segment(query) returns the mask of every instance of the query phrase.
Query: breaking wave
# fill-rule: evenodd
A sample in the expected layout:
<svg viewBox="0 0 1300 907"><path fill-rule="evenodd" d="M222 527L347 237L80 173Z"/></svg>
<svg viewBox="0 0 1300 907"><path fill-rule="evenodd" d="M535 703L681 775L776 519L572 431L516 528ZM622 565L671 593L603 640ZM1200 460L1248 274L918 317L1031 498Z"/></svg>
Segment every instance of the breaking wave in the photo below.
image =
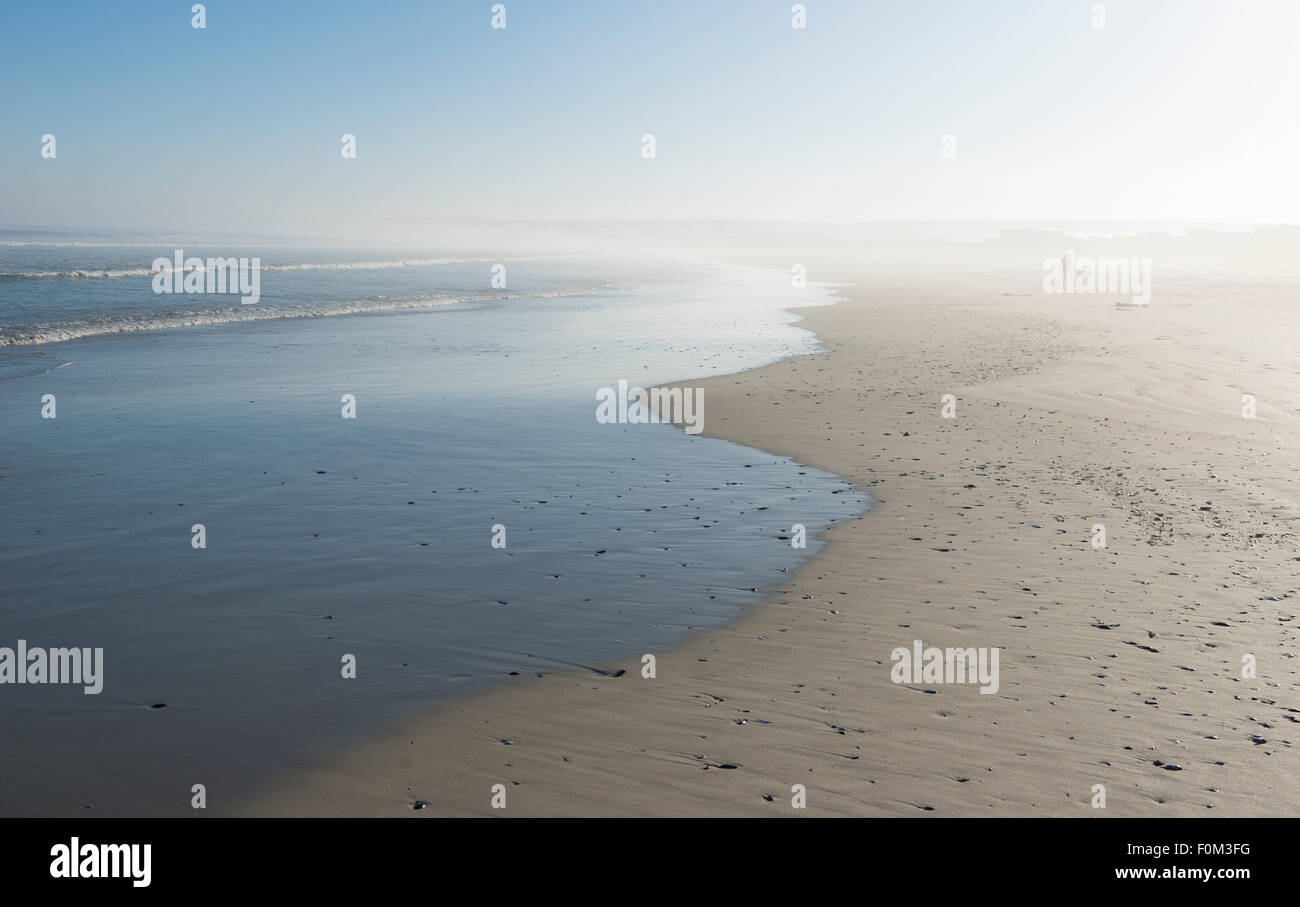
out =
<svg viewBox="0 0 1300 907"><path fill-rule="evenodd" d="M320 271L343 270L381 270L399 268L436 266L452 264L544 260L544 256L508 258L455 258L401 259L355 262L331 262L288 264L261 264L260 271ZM49 270L0 272L0 279L85 279L147 277L156 273L151 268Z"/></svg>
<svg viewBox="0 0 1300 907"><path fill-rule="evenodd" d="M24 346L59 342L97 336L267 320L319 318L352 315L427 311L454 304L476 302L498 302L519 299L560 298L587 296L599 291L590 288L568 291L419 297L301 305L288 303L271 306L236 306L232 308L146 313L117 313L101 317L69 322L17 327L0 326L0 347Z"/></svg>

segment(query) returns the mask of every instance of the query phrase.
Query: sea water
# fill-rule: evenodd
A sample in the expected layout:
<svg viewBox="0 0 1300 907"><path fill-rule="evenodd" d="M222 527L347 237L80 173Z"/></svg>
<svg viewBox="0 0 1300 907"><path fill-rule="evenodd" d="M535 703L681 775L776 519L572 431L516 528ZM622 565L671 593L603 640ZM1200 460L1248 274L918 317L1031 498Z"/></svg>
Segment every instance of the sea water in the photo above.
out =
<svg viewBox="0 0 1300 907"><path fill-rule="evenodd" d="M160 243L8 238L0 250L0 556L0 646L102 648L99 694L59 685L0 686L0 718L11 733L0 753L0 812L8 814L189 814L192 784L208 785L210 811L401 718L519 673L533 680L669 648L691 629L721 625L818 546L817 532L863 511L868 499L834 476L767 453L664 425L600 424L595 417L599 388L728 374L817 348L786 307L831 302L825 287L793 288L788 273L702 264L575 257L445 255L436 250L282 246L250 250L194 244L185 254L261 254L261 301L246 307L234 296L152 294L149 262L171 252ZM791 546L793 525L807 526L808 549ZM506 287L491 286L497 264L506 266Z"/></svg>

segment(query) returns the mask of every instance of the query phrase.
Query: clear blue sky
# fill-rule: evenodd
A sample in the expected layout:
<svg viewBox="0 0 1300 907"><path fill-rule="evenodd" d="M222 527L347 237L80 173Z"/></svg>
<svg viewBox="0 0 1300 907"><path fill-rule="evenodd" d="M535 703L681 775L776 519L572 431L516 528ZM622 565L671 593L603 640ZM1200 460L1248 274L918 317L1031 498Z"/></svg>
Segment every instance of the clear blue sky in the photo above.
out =
<svg viewBox="0 0 1300 907"><path fill-rule="evenodd" d="M507 29L491 29L491 0L400 2L209 2L206 30L191 29L190 2L15 2L0 8L0 225L170 229L271 229L378 224L405 217L877 220L1009 218L1261 222L1300 222L1300 4L1294 0L1128 0L1106 3L1106 28L1092 28L1094 3L1059 0L807 1L807 29L793 30L788 0L668 0L577 2L507 1ZM357 159L339 157L342 134L357 135ZM39 156L44 133L56 135L57 159ZM642 134L656 135L657 158L641 158ZM955 137L955 158L941 155L945 134Z"/></svg>

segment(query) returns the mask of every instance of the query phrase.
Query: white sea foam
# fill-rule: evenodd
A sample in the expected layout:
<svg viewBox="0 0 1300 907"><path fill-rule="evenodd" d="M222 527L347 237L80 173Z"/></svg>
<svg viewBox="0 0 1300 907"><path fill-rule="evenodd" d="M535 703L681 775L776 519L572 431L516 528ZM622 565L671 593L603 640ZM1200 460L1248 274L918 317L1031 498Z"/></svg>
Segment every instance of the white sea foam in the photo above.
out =
<svg viewBox="0 0 1300 907"><path fill-rule="evenodd" d="M399 268L438 266L452 264L544 260L544 256L510 258L455 258L451 257L420 259L401 259L355 262L330 262L287 264L265 264L261 266L261 271L321 271L344 270L381 270ZM0 272L0 279L82 279L139 277L150 276L156 273L150 268L127 268L123 269L79 269Z"/></svg>
<svg viewBox="0 0 1300 907"><path fill-rule="evenodd" d="M474 302L497 302L520 299L563 298L590 295L594 290L583 289L570 291L452 296L430 296L331 303L312 305L290 304L262 307L245 307L170 312L116 313L98 318L23 327L0 327L0 347L24 346L58 342L104 335L166 330L265 320L297 319L425 311L456 304Z"/></svg>

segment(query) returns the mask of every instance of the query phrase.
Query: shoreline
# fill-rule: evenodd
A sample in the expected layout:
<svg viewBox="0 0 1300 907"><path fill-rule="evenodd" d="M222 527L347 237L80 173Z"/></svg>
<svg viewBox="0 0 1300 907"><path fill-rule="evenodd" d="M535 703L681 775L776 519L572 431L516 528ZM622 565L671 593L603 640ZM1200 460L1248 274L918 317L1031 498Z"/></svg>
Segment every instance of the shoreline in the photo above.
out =
<svg viewBox="0 0 1300 907"><path fill-rule="evenodd" d="M61 639L70 629L110 653L108 697L15 698L8 708L32 739L4 763L29 784L3 799L12 814L189 815L189 777L218 790L210 813L228 812L234 797L273 786L280 774L338 754L437 704L504 681L508 672L553 672L631 652L671 648L690 628L720 624L804 557L775 538L806 510L845 519L865 503L835 478L738 445L641 427L593 424L591 389L618 373L663 380L712 368L718 373L815 347L810 333L792 328L770 277L719 271L719 278L634 299L444 313L412 327L396 320L319 319L293 331L243 327L79 342L73 367L9 389L6 420L31 427L34 447L9 465L22 482L8 508L24 518L7 523L12 559L34 565L62 556L56 541L95 525L87 569L62 560L71 584L35 567L13 570L5 610L23 615L22 601L42 600L47 618L28 612L28 639ZM640 339L595 357L578 354L614 315ZM95 769L42 756L61 747L71 728L97 757ZM492 328L569 341L518 341L493 358ZM362 683L339 686L339 656L347 652L363 662ZM58 396L61 421L36 422L36 390ZM488 530L500 521L520 543L504 553L488 547ZM362 399L360 423L339 418L343 390ZM730 323L755 324L738 345L718 346ZM661 311L698 316L660 337ZM190 543L196 519L214 534L205 554ZM91 566L146 563L148 579ZM139 771L138 752L158 753L170 767ZM191 660L197 651L221 669L200 677ZM174 371L178 381L154 389L151 376ZM569 318L596 324L589 342ZM504 389L486 408L478 395ZM736 292L752 283L761 298Z"/></svg>
<svg viewBox="0 0 1300 907"><path fill-rule="evenodd" d="M1222 534L1205 534L1194 522L1166 539L1152 521L1155 505L1200 515L1194 474L1206 449L1235 464L1241 426L1177 399L1144 403L1144 367L1185 375L1175 345L1152 346L1171 330L1197 337L1196 313L1165 311L1165 321L1137 324L1103 300L1047 305L1042 298L1007 298L937 277L929 287L865 280L840 267L829 280L852 285L838 304L800 313L825 350L725 376L676 384L709 390L711 413L703 432L835 473L875 499L867 514L823 533L826 547L734 620L657 655L657 678L644 680L634 657L613 662L622 677L569 674L527 678L454 702L240 804L239 815L1095 815L1096 784L1106 785L1110 815L1295 815L1296 754L1286 730L1287 696L1268 689L1298 682L1270 606L1241 611L1246 584L1221 581L1248 568L1295 577L1280 555L1291 537L1236 548L1270 520L1255 502L1223 493ZM936 646L998 647L1002 653L1001 690L891 682L889 652L918 638ZM1146 477L1139 454L1173 426L1197 442L1156 470L1177 477ZM1272 668L1256 681L1233 678L1232 664L1247 649ZM1087 543L1097 520L1108 525L1111 544L1100 553ZM940 392L958 397L958 418L940 420ZM1142 361L1116 346L1175 352ZM1109 390L1084 396L1070 388L1105 381ZM508 796L505 810L490 805L497 784ZM794 809L791 791L802 784L807 807Z"/></svg>
<svg viewBox="0 0 1300 907"><path fill-rule="evenodd" d="M385 751L379 758L394 758L406 763L401 741L429 725L453 720L496 698L518 691L515 683L531 679L523 674L436 704L428 711L400 721L386 733L360 744L356 750L326 758L323 762L295 774L290 781L294 793L271 789L243 799L233 816L357 816L394 815L389 796L378 791L397 791L391 784L367 784L367 790L356 797L345 794L350 770L345 765L368 765L375 756L370 751L376 747ZM785 311L801 316L792 324L814 335L819 348L811 352L801 352L739 371L687 380L669 381L651 386L667 388L707 387L739 376L761 372L794 359L828 355L822 336L804 323L809 312L836 308L850 301L844 294L852 284L818 281L836 297L830 304L823 301L785 307ZM644 664L631 656L592 665L570 665L567 670L548 673L547 680L578 684L595 680L606 682L638 675ZM672 649L653 653L661 666L665 659L680 660L686 647L744 621L782 591L770 592L771 584L760 588L761 598L744 605L737 617L714 628L692 628ZM398 815L448 815L438 809L438 802L425 799L410 790ZM832 545L831 535L847 523L840 519L815 537L822 550L806 555L796 574L810 570ZM796 455L776 453L727 434L709 430L707 420L701 434L774 456L789 456L802 467L819 468ZM866 519L879 501L852 478L834 473L849 488L868 497L869 503L851 522ZM705 262L769 270L768 266L736 262ZM310 804L328 789L328 801L318 810ZM339 799L347 799L356 808L347 812L339 812ZM481 815L470 806L462 815Z"/></svg>

